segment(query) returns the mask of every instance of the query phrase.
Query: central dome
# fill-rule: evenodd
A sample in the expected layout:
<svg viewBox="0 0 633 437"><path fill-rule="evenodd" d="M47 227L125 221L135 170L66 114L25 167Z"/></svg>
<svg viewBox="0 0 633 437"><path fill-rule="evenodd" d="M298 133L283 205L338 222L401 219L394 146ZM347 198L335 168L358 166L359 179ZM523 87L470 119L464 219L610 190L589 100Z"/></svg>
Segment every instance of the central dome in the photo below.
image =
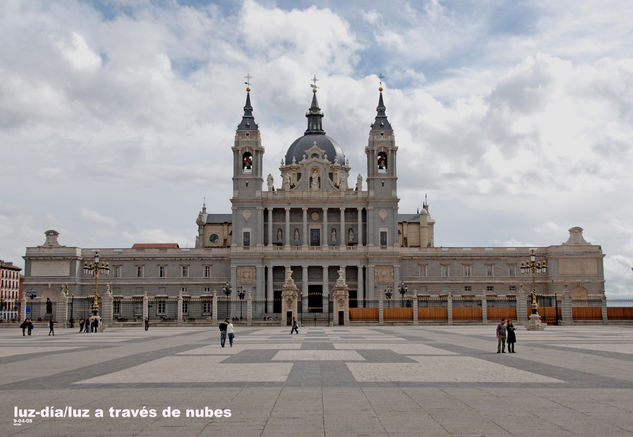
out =
<svg viewBox="0 0 633 437"><path fill-rule="evenodd" d="M341 148L335 140L324 134L319 135L311 134L307 134L293 141L286 154L285 159L286 166L294 162L293 161L297 163L304 159L304 155L307 155L307 150L313 147L315 144L327 154L327 158L332 164L336 161L340 164L345 164L345 157Z"/></svg>
<svg viewBox="0 0 633 437"><path fill-rule="evenodd" d="M308 155L307 151L315 145L324 151L327 156L328 161L332 163L337 162L342 165L345 164L345 157L341 148L335 140L325 134L325 132L322 128L322 122L323 114L319 108L316 96L316 87L313 91L313 97L311 106L306 114L308 121L308 127L303 136L297 139L292 143L287 152L285 158L285 164L287 165L300 162L304 159L304 155Z"/></svg>

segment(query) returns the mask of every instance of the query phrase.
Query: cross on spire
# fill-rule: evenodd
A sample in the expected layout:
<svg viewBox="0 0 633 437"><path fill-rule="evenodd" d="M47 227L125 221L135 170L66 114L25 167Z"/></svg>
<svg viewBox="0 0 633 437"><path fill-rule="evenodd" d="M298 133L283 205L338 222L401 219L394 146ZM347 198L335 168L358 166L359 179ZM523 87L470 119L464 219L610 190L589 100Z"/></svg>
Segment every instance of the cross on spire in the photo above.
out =
<svg viewBox="0 0 633 437"><path fill-rule="evenodd" d="M252 77L249 72L245 77L246 81L243 83L247 85L247 91L250 92L250 84L251 86L250 80Z"/></svg>
<svg viewBox="0 0 633 437"><path fill-rule="evenodd" d="M315 73L312 79L312 83L310 84L311 88L312 86L313 92L316 92L317 88L318 88L317 83L318 80L316 75Z"/></svg>

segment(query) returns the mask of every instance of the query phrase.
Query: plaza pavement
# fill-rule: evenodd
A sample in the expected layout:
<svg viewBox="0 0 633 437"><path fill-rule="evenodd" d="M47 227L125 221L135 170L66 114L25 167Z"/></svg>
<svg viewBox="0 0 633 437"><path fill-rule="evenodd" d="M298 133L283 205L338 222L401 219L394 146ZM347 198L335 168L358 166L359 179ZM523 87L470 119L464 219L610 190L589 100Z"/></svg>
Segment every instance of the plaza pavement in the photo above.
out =
<svg viewBox="0 0 633 437"><path fill-rule="evenodd" d="M495 324L460 326L420 326L314 327L300 329L300 335L289 336L289 328L237 328L236 346L220 348L217 327L193 328L113 328L99 334L79 334L73 329L57 329L55 338L47 336L48 329L36 329L32 337L23 337L18 329L0 329L0 436L232 436L416 436L633 436L633 325L548 327L545 332L529 332L519 328L516 354L496 354ZM67 413L67 417L21 419L29 423L14 424L15 409ZM154 409L157 417L109 417L109 408L124 410ZM231 410L231 417L184 417L187 409L205 411ZM86 410L91 417L71 418L67 407ZM181 410L181 417L162 417L167 407ZM104 410L104 418L94 417L98 408Z"/></svg>

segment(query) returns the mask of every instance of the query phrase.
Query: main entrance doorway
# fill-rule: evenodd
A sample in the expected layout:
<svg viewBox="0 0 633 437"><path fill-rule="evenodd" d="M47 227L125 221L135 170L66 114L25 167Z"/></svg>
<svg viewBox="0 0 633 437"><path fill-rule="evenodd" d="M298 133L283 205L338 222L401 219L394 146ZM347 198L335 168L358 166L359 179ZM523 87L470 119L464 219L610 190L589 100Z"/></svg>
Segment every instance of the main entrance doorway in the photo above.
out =
<svg viewBox="0 0 633 437"><path fill-rule="evenodd" d="M308 285L308 312L323 312L322 291L322 285Z"/></svg>

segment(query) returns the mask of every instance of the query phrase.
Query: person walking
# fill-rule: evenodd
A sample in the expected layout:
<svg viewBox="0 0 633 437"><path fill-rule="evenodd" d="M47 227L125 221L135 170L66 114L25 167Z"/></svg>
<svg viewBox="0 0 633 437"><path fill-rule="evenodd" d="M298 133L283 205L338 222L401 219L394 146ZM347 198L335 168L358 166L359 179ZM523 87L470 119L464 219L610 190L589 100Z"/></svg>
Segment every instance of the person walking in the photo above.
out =
<svg viewBox="0 0 633 437"><path fill-rule="evenodd" d="M227 326L227 332L229 340L230 347L234 346L233 345L234 339L234 327L232 323L233 322L229 322Z"/></svg>
<svg viewBox="0 0 633 437"><path fill-rule="evenodd" d="M92 320L91 322L90 318L87 318L85 322L85 327L84 331L85 333L89 333L90 332L90 328L92 324Z"/></svg>
<svg viewBox="0 0 633 437"><path fill-rule="evenodd" d="M25 319L20 325L20 327L22 330L23 336L27 335L25 333L27 325L27 320L29 319Z"/></svg>
<svg viewBox="0 0 633 437"><path fill-rule="evenodd" d="M219 323L220 337L221 347L224 348L226 340L228 323L229 325L228 319L225 319L225 320Z"/></svg>
<svg viewBox="0 0 633 437"><path fill-rule="evenodd" d="M149 327L149 318L145 318L144 324L145 330L146 331L148 331Z"/></svg>
<svg viewBox="0 0 633 437"><path fill-rule="evenodd" d="M507 336L508 352L511 353L515 353L514 344L515 346L516 340L515 329L516 329L511 320L509 320L508 319L506 328L507 332Z"/></svg>
<svg viewBox="0 0 633 437"><path fill-rule="evenodd" d="M34 326L30 318L27 318L27 328L28 336L31 336L32 331L34 328Z"/></svg>
<svg viewBox="0 0 633 437"><path fill-rule="evenodd" d="M498 348L497 353L505 353L506 335L507 332L505 324L505 319L501 319L500 323L497 326L496 330L496 334L498 341Z"/></svg>
<svg viewBox="0 0 633 437"><path fill-rule="evenodd" d="M83 318L83 316L80 320L79 325L80 323L80 328L79 333L83 333L84 329L84 326L85 322Z"/></svg>
<svg viewBox="0 0 633 437"><path fill-rule="evenodd" d="M293 317L292 323L291 336L295 331L298 335L298 324L295 317Z"/></svg>
<svg viewBox="0 0 633 437"><path fill-rule="evenodd" d="M50 319L49 322L49 331L48 335L55 335L54 330L54 325L55 321L52 319Z"/></svg>

